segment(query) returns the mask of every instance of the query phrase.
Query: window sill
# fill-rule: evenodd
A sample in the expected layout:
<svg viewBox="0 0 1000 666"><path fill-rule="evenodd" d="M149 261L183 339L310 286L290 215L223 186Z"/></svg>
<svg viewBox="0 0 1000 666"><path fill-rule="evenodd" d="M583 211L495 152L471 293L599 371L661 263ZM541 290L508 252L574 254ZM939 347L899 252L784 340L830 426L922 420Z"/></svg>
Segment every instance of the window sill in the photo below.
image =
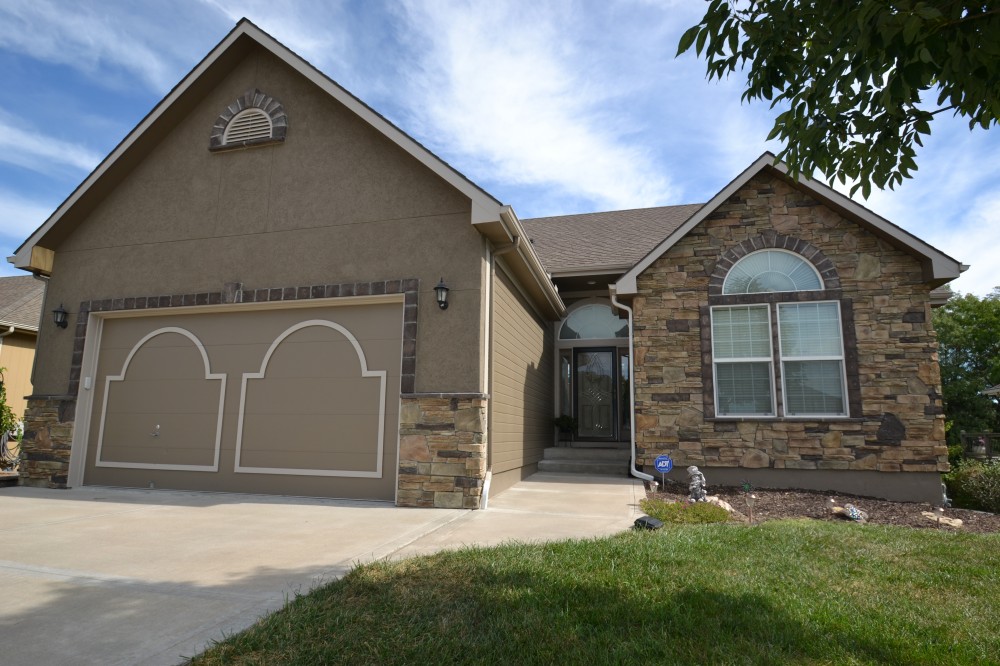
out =
<svg viewBox="0 0 1000 666"><path fill-rule="evenodd" d="M866 420L861 417L837 416L790 417L768 416L736 416L730 417L726 416L704 417L705 422L788 422L826 422L849 423L862 423Z"/></svg>

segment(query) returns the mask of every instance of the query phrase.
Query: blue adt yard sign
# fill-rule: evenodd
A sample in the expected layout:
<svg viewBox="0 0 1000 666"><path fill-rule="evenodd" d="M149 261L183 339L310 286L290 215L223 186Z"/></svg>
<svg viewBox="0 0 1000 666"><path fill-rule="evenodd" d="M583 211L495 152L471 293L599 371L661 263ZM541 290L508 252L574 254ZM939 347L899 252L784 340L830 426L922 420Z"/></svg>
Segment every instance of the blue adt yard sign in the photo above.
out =
<svg viewBox="0 0 1000 666"><path fill-rule="evenodd" d="M655 459L654 466L656 470L662 474L669 473L673 467L673 461L669 455L660 455Z"/></svg>

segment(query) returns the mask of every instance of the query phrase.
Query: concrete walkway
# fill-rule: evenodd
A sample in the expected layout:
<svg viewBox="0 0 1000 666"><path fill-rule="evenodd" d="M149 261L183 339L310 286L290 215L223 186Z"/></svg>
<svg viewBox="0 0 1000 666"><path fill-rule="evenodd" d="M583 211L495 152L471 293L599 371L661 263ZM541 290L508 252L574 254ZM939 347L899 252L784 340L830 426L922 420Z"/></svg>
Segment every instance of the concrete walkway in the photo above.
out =
<svg viewBox="0 0 1000 666"><path fill-rule="evenodd" d="M490 500L487 511L396 508L385 503L167 491L132 490L90 487L60 491L18 487L0 488L0 663L10 666L58 663L172 665L201 650L211 641L250 625L261 614L281 607L288 598L345 574L353 565L383 558L400 558L469 545L603 536L627 529L637 515L643 486L637 480L538 473Z"/></svg>

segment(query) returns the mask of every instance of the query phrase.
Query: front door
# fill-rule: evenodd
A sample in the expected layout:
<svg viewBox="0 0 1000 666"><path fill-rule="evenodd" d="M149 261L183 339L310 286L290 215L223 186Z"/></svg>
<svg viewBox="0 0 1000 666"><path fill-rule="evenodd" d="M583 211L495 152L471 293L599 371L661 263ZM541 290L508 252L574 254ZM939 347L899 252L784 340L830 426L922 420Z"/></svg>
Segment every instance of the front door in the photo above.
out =
<svg viewBox="0 0 1000 666"><path fill-rule="evenodd" d="M617 369L617 350L613 348L579 348L574 350L574 385L577 428L577 437L586 440L616 440L617 409L619 377Z"/></svg>

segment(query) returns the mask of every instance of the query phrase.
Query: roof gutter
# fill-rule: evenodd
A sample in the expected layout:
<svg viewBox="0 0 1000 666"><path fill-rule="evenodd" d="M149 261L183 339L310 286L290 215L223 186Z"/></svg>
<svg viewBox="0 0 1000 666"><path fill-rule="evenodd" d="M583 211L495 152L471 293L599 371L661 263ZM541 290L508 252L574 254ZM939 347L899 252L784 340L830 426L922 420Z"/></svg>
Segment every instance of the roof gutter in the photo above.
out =
<svg viewBox="0 0 1000 666"><path fill-rule="evenodd" d="M543 267L537 255L528 243L518 243L514 249L523 260L537 283L541 288L551 308L561 317L565 312L565 306L554 284ZM506 204L500 211L500 218L505 230L514 242L527 235L511 206Z"/></svg>
<svg viewBox="0 0 1000 666"><path fill-rule="evenodd" d="M635 409L634 339L633 328L633 310L628 306L618 300L615 288L612 284L610 290L611 302L617 307L626 311L628 315L629 367L630 437L630 473L636 477L648 481L654 481L654 477L638 470L636 466L636 442Z"/></svg>

